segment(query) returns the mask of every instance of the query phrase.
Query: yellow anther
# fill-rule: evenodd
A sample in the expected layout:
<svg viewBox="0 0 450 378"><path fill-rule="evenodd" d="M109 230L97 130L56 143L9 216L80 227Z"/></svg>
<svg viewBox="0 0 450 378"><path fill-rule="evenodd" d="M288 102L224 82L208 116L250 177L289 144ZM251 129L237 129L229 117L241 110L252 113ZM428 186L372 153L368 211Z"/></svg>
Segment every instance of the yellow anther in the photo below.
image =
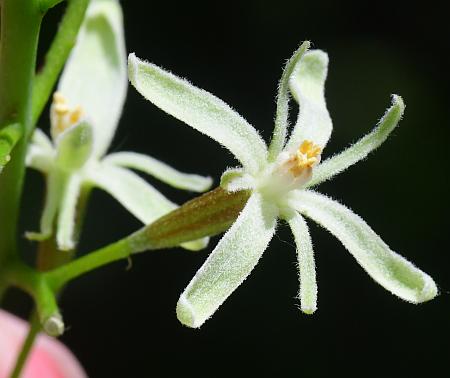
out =
<svg viewBox="0 0 450 378"><path fill-rule="evenodd" d="M65 104L67 102L64 96L59 92L55 92L53 96L53 104Z"/></svg>
<svg viewBox="0 0 450 378"><path fill-rule="evenodd" d="M70 109L69 108L68 106L64 104L56 103L55 105L54 103L54 108L53 108L55 112L59 115L63 115L68 113Z"/></svg>
<svg viewBox="0 0 450 378"><path fill-rule="evenodd" d="M317 163L322 150L318 145L315 145L312 141L306 140L301 144L293 157L288 160L289 170L294 176L299 176L305 169L314 167L313 166Z"/></svg>
<svg viewBox="0 0 450 378"><path fill-rule="evenodd" d="M78 123L81 118L83 114L83 110L82 110L81 106L78 106L70 113L69 122L72 124Z"/></svg>
<svg viewBox="0 0 450 378"><path fill-rule="evenodd" d="M55 138L67 129L74 125L80 121L83 115L83 111L81 107L77 106L71 109L67 102L66 98L59 92L55 92L53 96L53 100L51 110L52 136Z"/></svg>

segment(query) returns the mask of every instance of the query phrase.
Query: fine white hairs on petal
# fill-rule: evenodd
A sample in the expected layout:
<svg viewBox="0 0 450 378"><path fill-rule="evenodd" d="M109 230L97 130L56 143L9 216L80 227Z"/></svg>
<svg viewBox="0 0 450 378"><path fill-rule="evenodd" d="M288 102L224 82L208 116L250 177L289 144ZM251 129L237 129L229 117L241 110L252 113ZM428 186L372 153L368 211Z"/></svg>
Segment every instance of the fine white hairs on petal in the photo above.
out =
<svg viewBox="0 0 450 378"><path fill-rule="evenodd" d="M432 278L403 257L393 251L389 247L367 224L363 219L341 204L315 192L303 190L293 192L289 201L292 207L330 231L346 248L373 279L390 292L407 301L416 304L430 300L438 294L438 289Z"/></svg>
<svg viewBox="0 0 450 378"><path fill-rule="evenodd" d="M139 59L134 54L130 54L128 60L129 64L128 68L130 82L145 98L164 111L202 133L210 137L230 150L249 172L254 173L258 172L265 163L267 158L267 147L257 131L241 116L226 103L210 93L196 87L187 81L170 73L153 64Z"/></svg>
<svg viewBox="0 0 450 378"><path fill-rule="evenodd" d="M278 212L272 204L265 202L260 194L256 192L250 198L236 221L223 237L206 261L193 278L181 296L177 306L178 319L187 326L196 328L201 326L248 276L256 265L274 234Z"/></svg>

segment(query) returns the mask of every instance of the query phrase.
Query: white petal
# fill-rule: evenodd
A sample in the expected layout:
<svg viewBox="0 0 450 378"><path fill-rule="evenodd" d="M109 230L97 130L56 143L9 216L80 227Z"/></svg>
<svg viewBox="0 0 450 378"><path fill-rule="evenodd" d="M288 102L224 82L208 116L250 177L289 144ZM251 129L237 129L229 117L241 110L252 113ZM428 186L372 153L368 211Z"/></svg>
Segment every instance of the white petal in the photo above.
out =
<svg viewBox="0 0 450 378"><path fill-rule="evenodd" d="M197 192L202 192L209 189L212 184L212 178L200 176L201 175L181 173L170 166L160 161L149 156L132 152L120 152L111 154L105 157L103 161L115 165L135 169L151 175L168 184L176 188L189 190Z"/></svg>
<svg viewBox="0 0 450 378"><path fill-rule="evenodd" d="M87 171L87 180L96 186L106 191L122 204L123 206L144 224L149 224L161 216L177 207L174 203L170 201L144 180L130 170L103 163L94 166Z"/></svg>
<svg viewBox="0 0 450 378"><path fill-rule="evenodd" d="M292 194L291 205L300 212L318 223L327 229L340 240L357 261L375 281L394 294L409 302L418 303L433 299L437 294L437 288L432 278L401 256L391 250L381 239L366 223L363 219L341 204L315 192L305 191L298 191Z"/></svg>
<svg viewBox="0 0 450 378"><path fill-rule="evenodd" d="M67 176L59 170L54 169L49 172L46 183L47 185L45 202L43 211L40 222L40 232L27 232L26 237L31 240L41 241L47 239L52 235L54 222L60 206L61 200L62 199L66 188L67 180Z"/></svg>
<svg viewBox="0 0 450 378"><path fill-rule="evenodd" d="M74 249L76 244L75 236L76 212L78 200L80 192L80 184L81 186L80 178L77 174L73 174L69 178L63 194L61 200L59 213L57 223L56 237L58 248L63 251L66 251Z"/></svg>
<svg viewBox="0 0 450 378"><path fill-rule="evenodd" d="M284 146L288 127L289 103L289 95L288 91L289 87L289 81L292 73L296 71L298 65L301 61L301 59L310 46L310 41L305 41L294 53L287 63L284 69L279 83L277 99L277 105L274 130L272 140L269 149L269 160L274 161L282 150Z"/></svg>
<svg viewBox="0 0 450 378"><path fill-rule="evenodd" d="M241 168L229 168L223 173L221 177L220 186L224 189L229 192L236 192L242 190L246 190L255 188L256 184L255 180L253 176L245 172L245 170Z"/></svg>
<svg viewBox="0 0 450 378"><path fill-rule="evenodd" d="M53 151L53 146L52 142L48 136L40 129L36 128L33 133L32 137L31 144L35 145L41 148L45 151L49 152Z"/></svg>
<svg viewBox="0 0 450 378"><path fill-rule="evenodd" d="M55 151L53 145L51 141L43 131L39 129L35 129L32 136L31 141L28 146L26 158L26 165L43 173L48 173L53 165L53 161L55 157Z"/></svg>
<svg viewBox="0 0 450 378"><path fill-rule="evenodd" d="M299 104L300 108L297 121L286 148L289 151L296 150L304 140L310 140L324 149L330 137L332 130L332 122L326 106L324 91L325 82L328 69L328 55L324 52L320 50L311 50L304 55L290 79L290 88L293 95Z"/></svg>
<svg viewBox="0 0 450 378"><path fill-rule="evenodd" d="M236 221L222 238L214 250L183 292L177 304L177 315L179 320L187 326L196 328L201 326L218 308L235 289L246 279L257 263L265 250L275 231L277 212L270 203L265 203L259 193L255 193L251 197Z"/></svg>
<svg viewBox="0 0 450 378"><path fill-rule="evenodd" d="M114 0L106 1L92 1L87 11L85 20L80 30L76 44L66 65L59 83L58 89L67 99L70 106L81 105L87 117L91 120L94 127L94 154L98 157L104 154L110 143L121 115L127 88L126 57L123 30L122 12L118 1Z"/></svg>
<svg viewBox="0 0 450 378"><path fill-rule="evenodd" d="M213 95L192 85L188 82L150 63L142 61L133 54L130 54L128 61L129 79L138 91L148 100L164 111L215 140L229 149L243 165L246 169L253 173L257 172L265 163L267 155L266 145L257 132L250 124L224 102Z"/></svg>
<svg viewBox="0 0 450 378"><path fill-rule="evenodd" d="M319 184L324 181L343 171L352 165L365 158L371 152L381 145L387 138L397 125L401 119L404 112L405 106L401 97L393 94L392 99L392 106L386 112L379 122L377 126L374 130L354 144L342 152L325 161L313 170L313 176L311 180L307 185L308 187Z"/></svg>
<svg viewBox="0 0 450 378"><path fill-rule="evenodd" d="M52 169L55 155L54 150L49 153L44 149L37 145L31 144L28 147L26 158L26 166L30 167L43 173L48 173Z"/></svg>
<svg viewBox="0 0 450 378"><path fill-rule="evenodd" d="M86 179L94 185L106 191L118 201L132 214L144 224L149 224L162 216L178 207L178 206L165 197L152 186L132 171L105 163L101 163L93 166L86 171ZM205 248L209 242L209 238L204 238L180 244L183 248L196 251Z"/></svg>
<svg viewBox="0 0 450 378"><path fill-rule="evenodd" d="M317 310L317 288L315 264L313 247L308 227L303 217L295 211L293 214L287 219L295 239L297 250L299 273L300 286L299 297L301 305L301 309L303 313L311 314Z"/></svg>

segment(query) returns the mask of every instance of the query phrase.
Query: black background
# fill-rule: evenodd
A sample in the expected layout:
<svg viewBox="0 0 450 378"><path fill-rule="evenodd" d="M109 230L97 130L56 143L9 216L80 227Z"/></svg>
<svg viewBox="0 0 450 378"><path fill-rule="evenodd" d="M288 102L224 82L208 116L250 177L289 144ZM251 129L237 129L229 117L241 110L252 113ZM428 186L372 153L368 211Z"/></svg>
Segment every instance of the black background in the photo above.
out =
<svg viewBox="0 0 450 378"><path fill-rule="evenodd" d="M311 230L315 248L319 290L319 310L311 317L298 310L295 247L287 226L281 223L276 236L252 275L199 331L185 328L176 320L175 307L178 297L217 241L216 237L206 251L193 253L178 249L146 253L133 258L132 270L126 271L126 261L113 264L70 284L60 303L68 329L62 340L74 351L91 377L171 377L270 376L326 377L343 374L347 376L414 377L424 368L428 377L448 375L450 311L448 164L449 138L448 22L444 11L431 2L421 6L366 2L361 3L281 1L208 2L134 1L123 2L128 50L190 80L228 102L262 133L266 140L271 136L275 93L282 66L301 41L308 39L331 56L326 90L328 107L334 122L334 133L325 154L331 156L372 129L389 104L391 92L402 95L407 106L405 117L391 138L371 157L320 187L320 191L342 201L363 217L386 242L435 278L442 294L431 302L416 306L401 301L373 282L335 238L311 223ZM219 145L156 109L130 88L122 120L111 150L131 150L150 154L182 170L211 175L217 180L225 167L237 165L230 154ZM126 235L141 225L107 194L95 190L90 203L80 249L82 254ZM24 228L37 225L43 191L43 179L33 171L28 177L24 208ZM46 19L40 51L44 51L53 34L63 7L55 8ZM7 307L25 316L29 303L15 291L8 296ZM178 191L149 178L150 182L180 204L194 195ZM46 116L39 126L48 128Z"/></svg>

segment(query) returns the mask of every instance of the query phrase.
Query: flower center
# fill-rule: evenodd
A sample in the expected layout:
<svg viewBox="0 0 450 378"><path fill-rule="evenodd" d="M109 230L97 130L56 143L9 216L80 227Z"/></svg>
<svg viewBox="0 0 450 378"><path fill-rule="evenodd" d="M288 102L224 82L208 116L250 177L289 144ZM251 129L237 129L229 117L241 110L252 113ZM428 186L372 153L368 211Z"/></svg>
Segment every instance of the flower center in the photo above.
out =
<svg viewBox="0 0 450 378"><path fill-rule="evenodd" d="M311 141L305 139L302 143L297 150L285 163L285 165L291 174L295 177L301 176L304 171L313 167L320 161L320 156L322 149Z"/></svg>
<svg viewBox="0 0 450 378"><path fill-rule="evenodd" d="M290 154L285 151L280 154L276 163L267 170L262 176L258 184L258 188L263 191L266 195L271 196L275 199L283 199L285 194L289 191L302 188L312 177L313 168L320 162L321 156L322 148L309 140L304 140L295 152Z"/></svg>
<svg viewBox="0 0 450 378"><path fill-rule="evenodd" d="M73 108L70 108L65 97L59 92L55 92L53 96L53 100L51 108L51 113L52 135L53 139L54 139L67 129L79 122L84 114L83 110L80 105Z"/></svg>

